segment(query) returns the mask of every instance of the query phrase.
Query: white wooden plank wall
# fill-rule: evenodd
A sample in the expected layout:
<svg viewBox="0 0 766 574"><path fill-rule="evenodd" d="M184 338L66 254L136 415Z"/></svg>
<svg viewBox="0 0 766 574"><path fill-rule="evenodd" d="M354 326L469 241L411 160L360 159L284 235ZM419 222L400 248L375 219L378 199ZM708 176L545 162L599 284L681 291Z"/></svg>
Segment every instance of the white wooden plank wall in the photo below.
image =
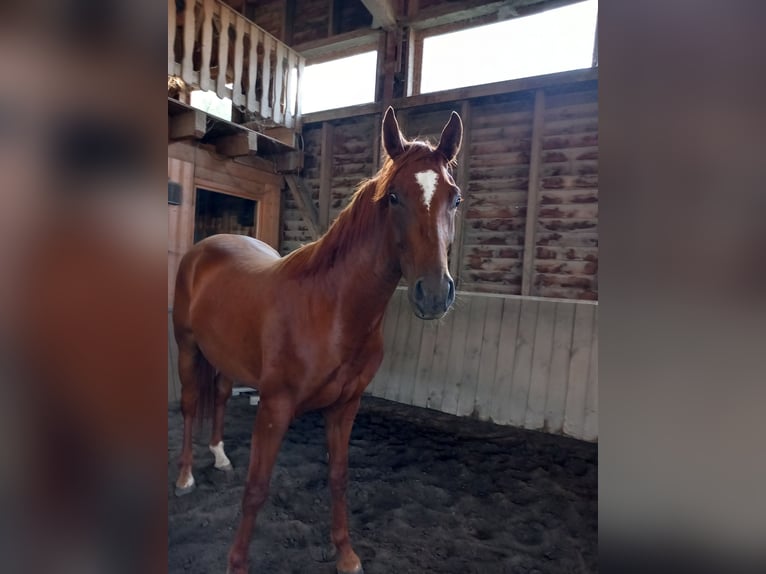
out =
<svg viewBox="0 0 766 574"><path fill-rule="evenodd" d="M437 322L418 320L412 312L404 289L397 289L388 310L384 325L386 353L380 369L368 390L369 394L410 405L430 408L452 414L592 441L598 440L598 378L598 304L593 302L467 293L459 293L455 308L444 318Z"/></svg>
<svg viewBox="0 0 766 574"><path fill-rule="evenodd" d="M398 289L389 306L384 325L385 355L380 370L366 391L371 395L415 406L430 408L452 414L592 441L598 440L598 303L461 293L455 309L437 323L416 319L410 308L405 289ZM181 399L177 371L177 350L168 313L168 401Z"/></svg>

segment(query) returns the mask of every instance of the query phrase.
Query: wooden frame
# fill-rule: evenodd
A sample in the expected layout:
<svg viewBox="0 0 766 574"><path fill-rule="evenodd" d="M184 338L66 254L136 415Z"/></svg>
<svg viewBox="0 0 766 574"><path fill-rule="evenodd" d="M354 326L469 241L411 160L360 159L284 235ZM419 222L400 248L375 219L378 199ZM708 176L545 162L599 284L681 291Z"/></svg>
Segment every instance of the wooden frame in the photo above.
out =
<svg viewBox="0 0 766 574"><path fill-rule="evenodd" d="M561 0L557 2L549 2L522 7L508 9L507 2L477 2L463 10L455 12L453 7L447 13L442 5L421 12L416 3L409 15L410 38L408 59L409 63L406 92L407 96L422 96L421 87L424 39L443 34L471 29L480 26L532 15L576 3L579 0ZM591 67L595 69L598 65L598 25L597 23L594 40L594 52ZM512 15L512 17L500 17L503 13Z"/></svg>
<svg viewBox="0 0 766 574"><path fill-rule="evenodd" d="M257 238L279 250L280 240L280 225L281 191L285 181L282 176L266 172L229 158L219 158L207 150L184 140L168 145L168 179L179 183L182 188L181 205L169 205L168 305L172 306L173 288L177 266L181 257L193 244L196 201L196 190L200 187L213 191L256 201L257 207L255 225Z"/></svg>
<svg viewBox="0 0 766 574"><path fill-rule="evenodd" d="M472 99L496 95L502 95L518 92L522 92L565 84L572 84L584 82L596 82L598 78L598 68L590 68L582 70L568 71L545 75L454 89L408 97L395 99L389 103L398 111L413 107ZM304 125L309 124L381 113L384 109L382 102L376 102L304 114L303 119Z"/></svg>

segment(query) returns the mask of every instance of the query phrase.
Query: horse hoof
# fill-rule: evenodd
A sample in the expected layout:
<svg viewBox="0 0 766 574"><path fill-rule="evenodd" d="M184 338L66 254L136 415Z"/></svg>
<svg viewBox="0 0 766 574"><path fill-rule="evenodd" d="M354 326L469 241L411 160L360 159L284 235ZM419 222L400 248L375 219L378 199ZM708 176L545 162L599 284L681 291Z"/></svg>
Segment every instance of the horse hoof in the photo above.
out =
<svg viewBox="0 0 766 574"><path fill-rule="evenodd" d="M218 467L215 467L217 470L228 473L233 471L233 467L231 463Z"/></svg>
<svg viewBox="0 0 766 574"><path fill-rule="evenodd" d="M189 494L195 490L195 484L193 484L187 487L180 487L176 486L175 489L175 496L177 497L181 497L185 495Z"/></svg>

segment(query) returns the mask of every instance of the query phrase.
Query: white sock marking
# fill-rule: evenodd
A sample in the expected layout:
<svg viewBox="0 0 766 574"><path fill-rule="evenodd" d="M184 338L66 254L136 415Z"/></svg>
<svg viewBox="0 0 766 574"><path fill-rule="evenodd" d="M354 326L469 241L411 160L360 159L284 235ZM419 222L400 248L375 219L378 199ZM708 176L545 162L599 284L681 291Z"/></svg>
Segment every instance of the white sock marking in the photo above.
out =
<svg viewBox="0 0 766 574"><path fill-rule="evenodd" d="M423 192L423 202L430 211L430 204L436 189L436 185L438 178L438 174L432 170L427 170L417 173L415 176L416 180Z"/></svg>
<svg viewBox="0 0 766 574"><path fill-rule="evenodd" d="M215 457L215 467L220 469L220 468L228 466L231 464L229 458L225 455L223 440L216 445L210 445L209 448Z"/></svg>
<svg viewBox="0 0 766 574"><path fill-rule="evenodd" d="M188 477L186 479L183 484L177 485L178 487L183 489L187 489L193 486L195 482L194 479L193 475L190 473Z"/></svg>

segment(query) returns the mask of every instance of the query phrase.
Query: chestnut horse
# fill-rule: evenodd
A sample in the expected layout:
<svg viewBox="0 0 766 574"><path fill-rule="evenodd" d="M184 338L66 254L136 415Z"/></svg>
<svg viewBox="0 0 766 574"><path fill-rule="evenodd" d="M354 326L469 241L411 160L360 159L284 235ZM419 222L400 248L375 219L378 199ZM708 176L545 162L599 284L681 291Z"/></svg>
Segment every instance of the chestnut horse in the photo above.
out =
<svg viewBox="0 0 766 574"><path fill-rule="evenodd" d="M248 548L257 513L267 498L270 476L283 438L293 418L308 410L323 409L329 457L329 481L332 499L332 540L337 549L336 570L341 574L362 573L361 561L350 546L346 504L348 442L362 394L377 371L383 356L382 322L388 302L403 275L409 284L408 295L413 312L421 319L440 319L455 299L454 283L448 271L448 254L454 235L454 217L462 196L449 171L461 144L463 127L459 115L453 111L436 148L425 142L404 140L392 108L388 108L382 124L382 141L389 158L376 176L361 184L349 204L323 237L282 258L274 249L256 239L235 235L217 235L197 243L181 260L177 278L173 319L179 354L184 435L176 493L183 494L195 487L192 472L192 431L195 414L213 411L213 431L210 445L217 469L232 469L222 443L223 414L233 381L259 389L260 399L252 436L250 460L240 523L227 561L230 574L247 573Z"/></svg>

